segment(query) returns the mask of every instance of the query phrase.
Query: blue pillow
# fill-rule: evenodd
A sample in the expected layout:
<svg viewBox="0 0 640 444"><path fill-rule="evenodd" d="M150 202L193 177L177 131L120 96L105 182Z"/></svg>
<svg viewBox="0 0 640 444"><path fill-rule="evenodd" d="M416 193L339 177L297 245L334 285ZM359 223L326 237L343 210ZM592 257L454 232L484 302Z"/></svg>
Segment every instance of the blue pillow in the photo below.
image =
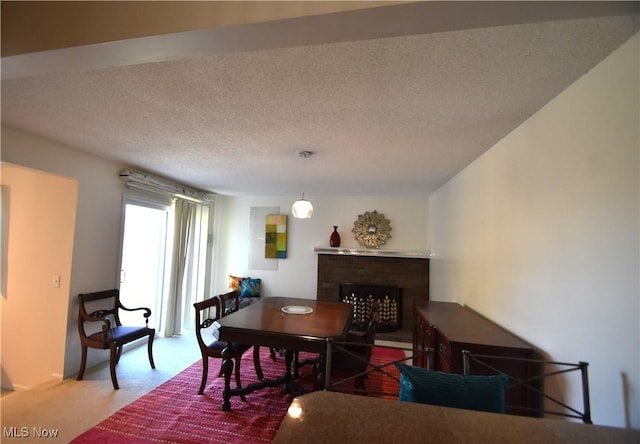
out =
<svg viewBox="0 0 640 444"><path fill-rule="evenodd" d="M240 294L241 298L250 297L260 297L260 289L261 279L244 278L241 283L241 292Z"/></svg>
<svg viewBox="0 0 640 444"><path fill-rule="evenodd" d="M399 400L440 406L501 413L505 413L505 395L508 379L507 375L503 374L488 376L472 375L468 376L452 373L448 373L430 370L424 368L407 365L396 362L396 366L400 371L400 389Z"/></svg>

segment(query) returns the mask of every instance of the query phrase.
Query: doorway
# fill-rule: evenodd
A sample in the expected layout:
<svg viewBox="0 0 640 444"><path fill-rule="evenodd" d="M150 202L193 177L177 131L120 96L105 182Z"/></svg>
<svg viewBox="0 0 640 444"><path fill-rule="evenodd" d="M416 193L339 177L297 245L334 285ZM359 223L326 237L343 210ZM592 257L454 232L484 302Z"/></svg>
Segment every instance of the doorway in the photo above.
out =
<svg viewBox="0 0 640 444"><path fill-rule="evenodd" d="M131 192L125 195L123 206L123 232L120 274L120 292L123 305L129 308L148 307L153 311L148 326L155 328L160 335L173 336L193 328L193 303L203 299L207 293L212 245L209 233L211 217L211 204L184 198L153 193ZM121 316L123 324L138 325L144 321L138 311Z"/></svg>
<svg viewBox="0 0 640 444"><path fill-rule="evenodd" d="M167 245L170 245L169 238L169 225L171 218L172 206L159 203L153 203L127 199L125 202L122 252L120 272L120 293L122 304L128 308L149 307L153 313L149 321L149 326L160 330L164 288L168 267ZM133 312L121 311L121 319L124 325L135 325L141 322L141 311Z"/></svg>

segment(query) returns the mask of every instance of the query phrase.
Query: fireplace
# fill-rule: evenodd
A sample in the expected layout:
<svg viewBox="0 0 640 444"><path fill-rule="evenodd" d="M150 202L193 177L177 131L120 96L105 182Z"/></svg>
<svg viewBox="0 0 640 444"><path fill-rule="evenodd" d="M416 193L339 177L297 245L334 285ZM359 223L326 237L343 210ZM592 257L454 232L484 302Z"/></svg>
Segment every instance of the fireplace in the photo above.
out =
<svg viewBox="0 0 640 444"><path fill-rule="evenodd" d="M393 332L401 329L402 325L402 289L397 286L367 284L344 283L340 285L339 301L354 305L352 329L353 328L365 331L375 312L377 319L376 332Z"/></svg>
<svg viewBox="0 0 640 444"><path fill-rule="evenodd" d="M393 332L377 333L376 338L393 341L412 342L413 318L412 314L415 301L429 300L429 259L422 257L385 257L381 255L365 255L338 253L318 252L317 300L324 301L336 301L342 283L363 283L386 286L396 286L402 289L402 303L400 308L402 321L399 329Z"/></svg>

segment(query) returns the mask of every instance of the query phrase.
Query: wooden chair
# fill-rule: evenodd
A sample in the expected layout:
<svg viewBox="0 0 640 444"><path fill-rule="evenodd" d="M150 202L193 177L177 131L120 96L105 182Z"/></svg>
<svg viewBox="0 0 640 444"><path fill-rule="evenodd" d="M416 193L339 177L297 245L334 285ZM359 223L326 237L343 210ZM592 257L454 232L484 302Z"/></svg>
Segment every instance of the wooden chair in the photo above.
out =
<svg viewBox="0 0 640 444"><path fill-rule="evenodd" d="M373 347L375 342L376 321L371 319L365 331L350 331L347 336L345 342L336 344L328 350L325 364L326 368L325 376L326 380L331 387L331 377L342 379L335 385L339 385L349 380L354 380L354 392L366 394L365 387L365 382L370 364ZM317 383L322 381L316 381L318 376L314 375L314 380Z"/></svg>
<svg viewBox="0 0 640 444"><path fill-rule="evenodd" d="M203 395L208 376L209 358L215 358L222 359L222 352L229 343L218 340L218 330L217 321L226 315L238 310L240 305L238 291L231 292L202 301L194 304L196 320L196 337L201 351L203 363L203 370L201 383L198 394ZM232 347L235 371L236 387L241 388L240 373L240 365L243 354L253 346L233 343ZM264 379L259 357L259 347L254 345L254 366L259 380ZM222 376L222 365L217 376Z"/></svg>
<svg viewBox="0 0 640 444"><path fill-rule="evenodd" d="M111 290L82 294L78 294L79 306L78 327L82 349L81 365L76 380L82 380L86 366L87 348L110 350L110 367L111 377L114 389L119 389L115 367L120 358L123 345L148 336L148 355L151 368L155 369L152 352L153 341L156 330L148 327L148 321L152 311L146 307L134 308L128 308L123 306L120 301L118 288ZM145 321L145 326L122 326L119 316L119 310L132 311L142 310Z"/></svg>

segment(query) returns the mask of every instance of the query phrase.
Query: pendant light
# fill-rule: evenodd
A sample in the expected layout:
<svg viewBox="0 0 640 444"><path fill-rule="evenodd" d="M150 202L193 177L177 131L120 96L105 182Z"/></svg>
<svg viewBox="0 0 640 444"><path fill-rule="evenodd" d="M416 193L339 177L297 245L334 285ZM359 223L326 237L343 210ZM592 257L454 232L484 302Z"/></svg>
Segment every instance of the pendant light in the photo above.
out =
<svg viewBox="0 0 640 444"><path fill-rule="evenodd" d="M313 211L313 207L310 201L306 200L304 197L304 192L302 192L302 197L298 200L293 203L292 209L292 213L295 218L300 218L302 219L311 218ZM306 165L306 159L312 155L313 153L309 151L302 151L298 153L298 157L302 158Z"/></svg>

